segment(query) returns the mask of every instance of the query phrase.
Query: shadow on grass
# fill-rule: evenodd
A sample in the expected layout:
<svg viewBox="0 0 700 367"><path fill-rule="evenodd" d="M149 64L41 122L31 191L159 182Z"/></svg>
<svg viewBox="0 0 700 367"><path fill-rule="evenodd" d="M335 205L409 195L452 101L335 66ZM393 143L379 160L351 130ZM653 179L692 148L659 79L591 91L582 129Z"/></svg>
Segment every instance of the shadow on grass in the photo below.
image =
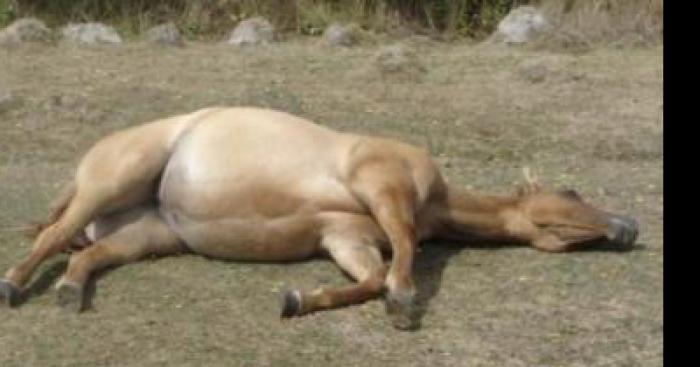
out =
<svg viewBox="0 0 700 367"><path fill-rule="evenodd" d="M636 243L632 245L621 245L613 243L606 241L598 241L594 242L591 242L577 248L574 252L601 252L624 253L636 251L642 251L648 248L648 245L641 243Z"/></svg>
<svg viewBox="0 0 700 367"><path fill-rule="evenodd" d="M165 255L161 256L153 255L131 262L123 264L115 264L96 270L88 279L85 284L82 303L82 310L94 310L93 301L97 294L97 283L102 279L114 271L122 267L138 262L150 262L148 263L156 262L164 258L168 257L181 256L182 254L178 255Z"/></svg>
<svg viewBox="0 0 700 367"><path fill-rule="evenodd" d="M68 266L68 259L62 259L51 264L47 269L40 273L37 279L33 281L26 291L22 293L17 303L17 306L23 305L32 299L42 295L57 282L60 277L64 274ZM103 274L111 269L106 269L99 271L94 275L90 277L85 286L83 304L83 309L91 308L92 302L96 289L95 283Z"/></svg>
<svg viewBox="0 0 700 367"><path fill-rule="evenodd" d="M68 266L68 259L62 259L51 264L46 270L42 271L35 281L31 283L27 290L20 295L16 305L20 306L34 298L42 295L53 285L57 282L60 277L64 274ZM117 265L112 265L96 271L89 277L85 284L83 291L83 297L81 309L84 311L93 309L93 300L97 293L97 282L110 273L115 270L126 264L121 264ZM137 261L156 261L168 256L151 256Z"/></svg>
<svg viewBox="0 0 700 367"><path fill-rule="evenodd" d="M52 286L65 271L67 269L68 261L67 259L63 259L54 262L46 269L39 276L27 289L20 297L18 305L24 304L30 300L43 294Z"/></svg>
<svg viewBox="0 0 700 367"><path fill-rule="evenodd" d="M417 297L416 302L417 308L415 316L416 321L420 323L427 312L430 301L437 295L441 286L443 273L451 257L456 255L466 249L466 246L458 244L436 243L430 243L421 247L421 251L417 254L414 265L414 274L417 290Z"/></svg>
<svg viewBox="0 0 700 367"><path fill-rule="evenodd" d="M435 242L421 246L421 251L417 254L414 266L414 276L417 288L417 308L414 316L419 323L425 315L432 299L438 294L441 287L444 270L452 257L465 250L489 251L500 250L523 246L517 244L498 242L477 241L479 242L458 243ZM63 259L53 263L41 273L19 300L18 305L24 304L33 298L44 294L58 279L67 269L68 259ZM605 241L595 241L580 245L572 252L599 252L622 253L645 250L648 246L644 244L636 244L629 246L623 246ZM105 276L123 265L113 265L97 271L91 276L85 285L82 309L88 310L93 308L93 300L97 293L97 282ZM163 257L153 256L139 261L157 261Z"/></svg>
<svg viewBox="0 0 700 367"><path fill-rule="evenodd" d="M417 254L414 266L414 274L417 290L417 310L414 316L419 323L425 315L432 299L438 294L442 284L442 277L450 258L465 250L489 251L500 250L525 246L521 244L498 242L479 241L464 243L453 243L439 242L426 244L421 247L421 252ZM641 251L649 247L644 244L636 244L629 246L624 246L606 241L593 241L576 246L571 252L598 252L625 253L635 251Z"/></svg>

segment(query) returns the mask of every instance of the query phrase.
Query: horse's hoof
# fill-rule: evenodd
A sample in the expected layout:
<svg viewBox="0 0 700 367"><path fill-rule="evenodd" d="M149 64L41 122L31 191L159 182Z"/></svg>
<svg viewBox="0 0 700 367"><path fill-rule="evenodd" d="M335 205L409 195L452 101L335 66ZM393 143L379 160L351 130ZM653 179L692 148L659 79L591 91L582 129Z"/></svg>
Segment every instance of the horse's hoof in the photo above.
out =
<svg viewBox="0 0 700 367"><path fill-rule="evenodd" d="M4 279L0 279L0 302L4 303L7 307L12 307L16 306L19 302L20 295L20 291L18 287L17 287L9 281Z"/></svg>
<svg viewBox="0 0 700 367"><path fill-rule="evenodd" d="M413 297L398 297L390 295L387 295L385 302L386 311L394 327L399 330L408 331L417 330L420 326L420 322L417 316L417 309Z"/></svg>
<svg viewBox="0 0 700 367"><path fill-rule="evenodd" d="M284 290L281 294L280 302L281 306L281 311L280 318L289 318L298 315L301 310L301 295L299 291L293 290Z"/></svg>
<svg viewBox="0 0 700 367"><path fill-rule="evenodd" d="M83 291L82 287L75 283L63 282L58 286L57 291L57 305L63 309L70 312L75 313L80 313L83 309Z"/></svg>

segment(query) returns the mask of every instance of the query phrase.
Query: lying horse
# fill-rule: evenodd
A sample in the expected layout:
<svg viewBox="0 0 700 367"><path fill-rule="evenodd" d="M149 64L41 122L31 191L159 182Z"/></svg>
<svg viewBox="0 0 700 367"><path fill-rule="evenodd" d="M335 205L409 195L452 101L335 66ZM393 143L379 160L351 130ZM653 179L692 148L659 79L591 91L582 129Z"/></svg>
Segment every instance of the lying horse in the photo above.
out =
<svg viewBox="0 0 700 367"><path fill-rule="evenodd" d="M411 272L417 243L429 239L465 240L469 237L524 242L546 252L562 252L594 239L605 238L625 246L634 243L639 229L634 219L605 212L585 203L576 192L544 190L531 179L513 196L476 195L447 184L426 150L391 140L337 132L283 112L251 108L208 108L184 115L167 118L116 132L97 142L81 160L73 181L59 198L27 258L9 270L0 282L0 298L14 306L39 263L83 238L89 245L70 256L68 268L57 285L59 305L78 312L83 308L83 289L90 274L101 267L132 262L147 255L168 255L186 251L221 259L256 261L292 261L323 254L333 259L358 284L339 288L320 288L310 292L291 290L282 293L282 317L288 317L373 299L386 291L386 309L395 327L405 329L417 327L413 314L416 292ZM381 253L390 252L394 255L387 269Z"/></svg>

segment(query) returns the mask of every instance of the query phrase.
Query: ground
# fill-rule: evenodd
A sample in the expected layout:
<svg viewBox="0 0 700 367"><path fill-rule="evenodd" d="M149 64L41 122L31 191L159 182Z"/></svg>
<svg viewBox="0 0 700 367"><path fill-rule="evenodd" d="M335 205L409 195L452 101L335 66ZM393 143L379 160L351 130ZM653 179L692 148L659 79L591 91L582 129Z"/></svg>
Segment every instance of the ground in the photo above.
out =
<svg viewBox="0 0 700 367"><path fill-rule="evenodd" d="M343 284L349 282L330 261L318 260L292 264L245 264L212 260L190 255L138 262L104 273L95 281L91 309L80 315L67 314L56 307L53 285L66 265L66 254L49 260L38 270L28 301L16 309L0 308L0 366L327 366L661 366L663 354L663 48L600 49L577 55L487 45L420 43L415 48L426 73L399 75L380 73L372 61L378 46L331 50L308 40L293 40L267 47L237 49L218 44L191 44L180 50L133 44L115 47L25 46L0 50L0 85L15 97L0 108L0 271L4 271L28 252L30 244L14 227L45 216L48 203L72 174L80 155L101 136L119 128L212 105L253 105L280 108L338 129L392 137L428 147L451 182L482 192L509 193L527 164L551 187L574 188L596 206L637 217L642 231L636 248L623 252L608 248L564 254L548 254L524 247L428 243L423 245L415 267L423 312L421 330L401 333L390 326L381 300L289 320L279 320L278 291L284 285L309 289L321 284Z"/></svg>

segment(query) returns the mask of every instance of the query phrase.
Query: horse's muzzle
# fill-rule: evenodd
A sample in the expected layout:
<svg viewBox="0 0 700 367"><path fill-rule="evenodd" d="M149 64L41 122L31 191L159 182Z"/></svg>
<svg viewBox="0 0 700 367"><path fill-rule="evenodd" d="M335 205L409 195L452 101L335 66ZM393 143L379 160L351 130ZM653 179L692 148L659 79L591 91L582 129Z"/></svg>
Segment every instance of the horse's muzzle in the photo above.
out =
<svg viewBox="0 0 700 367"><path fill-rule="evenodd" d="M634 244L638 236L639 230L638 222L633 218L624 216L612 215L608 221L608 239L613 242L629 246Z"/></svg>

